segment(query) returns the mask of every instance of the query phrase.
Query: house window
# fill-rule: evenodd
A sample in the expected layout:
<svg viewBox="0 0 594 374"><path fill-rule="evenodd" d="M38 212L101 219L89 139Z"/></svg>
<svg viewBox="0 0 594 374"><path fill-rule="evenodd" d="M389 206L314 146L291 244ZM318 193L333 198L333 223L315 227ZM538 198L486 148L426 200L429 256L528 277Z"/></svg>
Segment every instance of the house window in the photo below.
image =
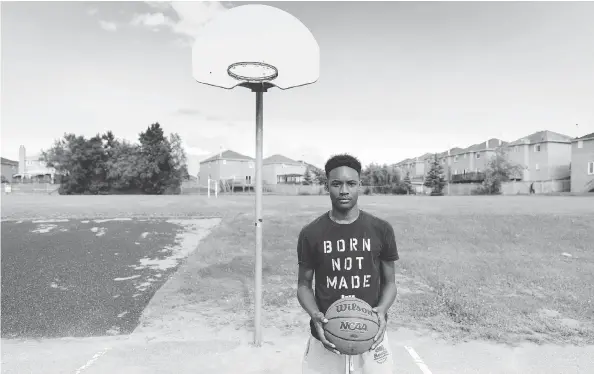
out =
<svg viewBox="0 0 594 374"><path fill-rule="evenodd" d="M535 170L538 170L536 171L540 170L539 164L535 164Z"/></svg>
<svg viewBox="0 0 594 374"><path fill-rule="evenodd" d="M541 146L542 145L538 144L534 146L534 152L540 152L541 150Z"/></svg>
<svg viewBox="0 0 594 374"><path fill-rule="evenodd" d="M222 160L222 164L225 165L226 164L226 160Z"/></svg>
<svg viewBox="0 0 594 374"><path fill-rule="evenodd" d="M283 162L282 167L282 168L286 168L286 166Z"/></svg>
<svg viewBox="0 0 594 374"><path fill-rule="evenodd" d="M594 161L590 161L589 163L588 161L588 174L590 175L594 175Z"/></svg>
<svg viewBox="0 0 594 374"><path fill-rule="evenodd" d="M514 152L519 152L519 147L517 146L514 147Z"/></svg>
<svg viewBox="0 0 594 374"><path fill-rule="evenodd" d="M248 165L248 167L251 168L249 169L254 168L254 163L253 162L249 162Z"/></svg>
<svg viewBox="0 0 594 374"><path fill-rule="evenodd" d="M457 162L458 160L458 156L456 156L458 155L454 156L454 162Z"/></svg>
<svg viewBox="0 0 594 374"><path fill-rule="evenodd" d="M577 147L578 148L583 148L583 140L578 140Z"/></svg>
<svg viewBox="0 0 594 374"><path fill-rule="evenodd" d="M476 153L476 158L479 159L480 157L480 153Z"/></svg>

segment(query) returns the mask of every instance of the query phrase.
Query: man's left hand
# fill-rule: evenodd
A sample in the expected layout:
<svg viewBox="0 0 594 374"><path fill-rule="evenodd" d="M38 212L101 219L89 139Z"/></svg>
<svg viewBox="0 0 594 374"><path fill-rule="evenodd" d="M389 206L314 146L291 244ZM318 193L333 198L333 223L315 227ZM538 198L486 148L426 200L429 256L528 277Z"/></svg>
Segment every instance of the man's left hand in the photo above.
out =
<svg viewBox="0 0 594 374"><path fill-rule="evenodd" d="M376 308L371 309L378 315L379 323L379 330L375 337L374 338L374 342L370 350L375 350L376 347L381 344L384 338L387 323L386 320L386 314L383 310Z"/></svg>

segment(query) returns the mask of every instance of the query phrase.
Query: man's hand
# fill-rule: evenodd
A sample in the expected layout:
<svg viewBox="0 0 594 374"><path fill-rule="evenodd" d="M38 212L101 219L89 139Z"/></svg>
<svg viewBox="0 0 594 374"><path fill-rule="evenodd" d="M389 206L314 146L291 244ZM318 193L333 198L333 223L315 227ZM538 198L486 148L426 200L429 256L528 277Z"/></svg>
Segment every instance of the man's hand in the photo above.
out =
<svg viewBox="0 0 594 374"><path fill-rule="evenodd" d="M378 332L374 338L374 342L370 350L375 350L378 345L380 345L384 338L384 334L385 334L387 322L386 321L386 314L383 310L376 308L371 309L378 315L379 323L379 328Z"/></svg>
<svg viewBox="0 0 594 374"><path fill-rule="evenodd" d="M323 313L317 312L312 315L312 319L320 340L326 349L336 354L341 354L335 349L335 345L329 342L326 337L323 325L328 322Z"/></svg>

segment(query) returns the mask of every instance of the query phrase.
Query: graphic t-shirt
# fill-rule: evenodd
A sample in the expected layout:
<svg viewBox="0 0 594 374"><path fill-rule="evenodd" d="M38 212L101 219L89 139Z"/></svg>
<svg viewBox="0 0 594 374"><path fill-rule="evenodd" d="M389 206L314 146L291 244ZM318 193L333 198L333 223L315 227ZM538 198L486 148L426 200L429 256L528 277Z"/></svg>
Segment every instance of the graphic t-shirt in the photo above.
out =
<svg viewBox="0 0 594 374"><path fill-rule="evenodd" d="M381 261L394 261L399 259L396 245L394 231L389 223L368 213L360 210L359 217L353 222L349 224L340 224L331 220L327 212L303 228L299 235L297 252L299 264L314 270L314 293L317 305L320 311L325 314L329 306L338 299L345 297L354 297L364 300L374 308L379 303L382 287ZM312 320L310 323L311 332L314 337L319 339Z"/></svg>

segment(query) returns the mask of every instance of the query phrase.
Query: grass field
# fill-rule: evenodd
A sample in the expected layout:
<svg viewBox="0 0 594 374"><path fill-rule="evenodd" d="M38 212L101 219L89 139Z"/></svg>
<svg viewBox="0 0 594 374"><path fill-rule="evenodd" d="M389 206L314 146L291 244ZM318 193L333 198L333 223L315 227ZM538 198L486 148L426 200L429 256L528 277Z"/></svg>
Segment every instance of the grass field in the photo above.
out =
<svg viewBox="0 0 594 374"><path fill-rule="evenodd" d="M403 326L429 328L454 341L480 339L511 343L523 341L581 344L594 342L594 197L503 196L485 197L361 196L360 207L389 221L395 228L401 260L397 262L398 298L390 312L391 327ZM205 320L212 325L230 325L239 328L252 328L254 226L253 221L253 196L221 196L216 200L201 196L21 196L2 196L2 218L103 217L142 215L195 215L223 217L222 223L206 238L185 265L183 297L186 302L198 305ZM296 239L301 227L328 209L328 196L266 196L264 200L264 324L283 328L287 332L307 329L307 318L296 301Z"/></svg>

